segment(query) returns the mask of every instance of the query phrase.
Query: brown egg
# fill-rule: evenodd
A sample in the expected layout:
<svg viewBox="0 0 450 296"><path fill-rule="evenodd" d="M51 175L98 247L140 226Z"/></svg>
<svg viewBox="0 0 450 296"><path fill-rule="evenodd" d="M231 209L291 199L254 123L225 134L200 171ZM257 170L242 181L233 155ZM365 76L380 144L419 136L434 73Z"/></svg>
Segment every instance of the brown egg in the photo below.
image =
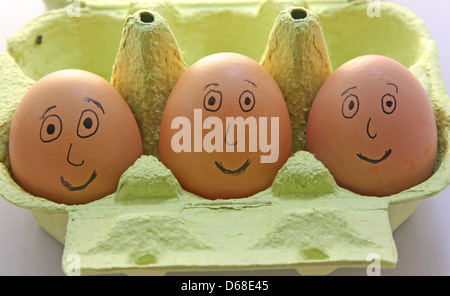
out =
<svg viewBox="0 0 450 296"><path fill-rule="evenodd" d="M173 173L184 189L203 197L211 199L241 198L250 196L269 187L272 183L277 173L291 154L292 146L291 126L287 108L279 87L270 75L260 64L245 56L233 53L220 53L203 58L190 67L181 77L171 93L164 110L160 132L159 150L161 160Z"/></svg>
<svg viewBox="0 0 450 296"><path fill-rule="evenodd" d="M43 197L58 203L71 204L82 204L90 202L115 192L120 176L130 166L142 155L142 143L138 127L132 112L123 98L106 80L92 73L80 70L62 70L50 74L35 83L24 96L16 109L11 127L9 148L11 164L15 180L23 189L36 196Z"/></svg>
<svg viewBox="0 0 450 296"><path fill-rule="evenodd" d="M307 124L306 149L313 153L330 171L340 186L364 195L385 196L394 194L414 186L426 180L431 176L437 152L437 127L433 109L426 92L418 80L405 66L390 58L374 55L357 57L338 68L323 85L313 103Z"/></svg>

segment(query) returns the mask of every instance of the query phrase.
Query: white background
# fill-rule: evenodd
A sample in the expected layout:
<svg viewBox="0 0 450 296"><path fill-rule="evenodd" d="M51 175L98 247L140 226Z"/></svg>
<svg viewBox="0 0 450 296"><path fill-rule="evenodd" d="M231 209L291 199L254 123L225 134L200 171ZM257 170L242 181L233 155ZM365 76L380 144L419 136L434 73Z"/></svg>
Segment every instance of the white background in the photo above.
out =
<svg viewBox="0 0 450 296"><path fill-rule="evenodd" d="M438 195L421 202L416 212L394 232L394 237L398 251L398 263L396 269L383 269L380 275L450 275L450 187ZM63 246L36 224L29 212L12 205L0 197L0 275L63 275L61 267L61 261ZM396 0L392 1L409 8L421 17L427 24L433 39L437 42L439 50L441 67L447 87L450 91L450 40L449 36L450 20L447 13L450 9L450 0ZM29 20L45 11L45 6L41 0L23 0L19 1L2 1L0 12L0 52L6 52L6 40L7 36L15 35ZM262 271L195 273L199 275L207 274L224 275L297 275L296 270L267 270ZM336 271L330 275L366 275L366 269L343 268ZM170 273L180 275L187 275L187 273Z"/></svg>

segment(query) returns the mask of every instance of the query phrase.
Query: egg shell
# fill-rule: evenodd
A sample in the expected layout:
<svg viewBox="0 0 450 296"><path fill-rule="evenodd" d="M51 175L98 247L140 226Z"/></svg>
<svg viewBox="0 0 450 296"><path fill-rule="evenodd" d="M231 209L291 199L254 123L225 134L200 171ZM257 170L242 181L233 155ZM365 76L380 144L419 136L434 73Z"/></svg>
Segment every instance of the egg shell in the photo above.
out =
<svg viewBox="0 0 450 296"><path fill-rule="evenodd" d="M20 102L15 112L11 125L9 148L12 169L15 180L24 190L36 196L46 198L57 203L72 204L83 204L100 198L115 192L121 175L142 153L142 143L137 124L130 109L120 94L105 79L86 71L71 69L54 72L37 81L28 91Z"/></svg>
<svg viewBox="0 0 450 296"><path fill-rule="evenodd" d="M257 62L245 56L234 53L220 53L208 56L200 60L190 67L180 78L172 91L165 107L161 125L159 147L160 159L173 173L184 189L203 197L211 199L223 199L247 197L269 187L272 183L278 171L292 153L292 142L290 121L288 111L282 94L277 84L267 71ZM171 145L172 139L179 130L171 127L174 118L181 117L188 118L192 126L190 134L193 147L195 138L194 129L195 122L194 109L201 110L203 120L209 117L216 117L221 120L223 140L223 152L206 152L203 148L202 152L175 152ZM238 144L237 128L233 139L228 135L227 117L237 118L241 117L245 119L253 117L258 123L258 134L263 125L258 122L261 117L267 117L267 138L271 139L272 118L277 117L279 121L279 128L273 135L278 137L279 141L277 161L270 163L262 163L260 156L270 154L261 152L260 148L255 152L250 152L249 143L249 127L245 129L245 137L246 147L244 152L238 152ZM253 97L252 107L245 111L241 107L246 103L241 99L248 100L249 104L251 99L242 97L246 93ZM221 96L220 105L208 106L208 93L217 96L217 105ZM235 144L234 152L227 152L227 146ZM202 140L211 131L205 128L202 134Z"/></svg>
<svg viewBox="0 0 450 296"><path fill-rule="evenodd" d="M426 180L431 176L437 152L437 127L433 109L426 92L416 77L404 66L393 59L377 55L367 55L350 60L337 69L323 85L313 103L307 124L306 149L314 154L330 171L340 186L364 195L383 196L392 195L414 186Z"/></svg>

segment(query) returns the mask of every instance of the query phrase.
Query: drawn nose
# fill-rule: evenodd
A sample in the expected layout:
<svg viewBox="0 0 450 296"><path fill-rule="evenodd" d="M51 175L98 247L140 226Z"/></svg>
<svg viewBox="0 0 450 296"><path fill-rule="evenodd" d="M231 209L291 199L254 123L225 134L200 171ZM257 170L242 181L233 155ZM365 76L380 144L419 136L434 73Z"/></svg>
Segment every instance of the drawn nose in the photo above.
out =
<svg viewBox="0 0 450 296"><path fill-rule="evenodd" d="M238 141L233 142L231 141L229 142L227 138L228 138L228 135L231 123L229 123L226 131L225 139L224 139L226 144L230 146L234 146L236 145ZM234 140L234 136L233 139L230 140Z"/></svg>
<svg viewBox="0 0 450 296"><path fill-rule="evenodd" d="M68 163L74 166L82 166L84 164L84 160L81 161L81 163L76 163L72 161L71 162L70 156L72 147L72 143L71 143L68 151L67 158Z"/></svg>
<svg viewBox="0 0 450 296"><path fill-rule="evenodd" d="M367 123L366 131L368 135L371 139L374 139L377 135L377 133L376 133L372 135L370 131L370 125L371 119L370 117Z"/></svg>

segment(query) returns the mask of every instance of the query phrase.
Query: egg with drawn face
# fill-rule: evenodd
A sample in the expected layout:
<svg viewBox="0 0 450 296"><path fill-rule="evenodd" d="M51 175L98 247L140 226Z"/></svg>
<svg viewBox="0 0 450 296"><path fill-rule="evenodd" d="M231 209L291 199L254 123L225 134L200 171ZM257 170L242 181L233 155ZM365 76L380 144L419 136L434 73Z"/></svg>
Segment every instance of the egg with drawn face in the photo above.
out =
<svg viewBox="0 0 450 296"><path fill-rule="evenodd" d="M432 174L437 151L437 128L433 108L425 90L416 77L404 66L391 58L375 55L368 55L353 59L338 68L328 79L321 88L314 101L308 119L306 137L306 149L315 154L316 158L324 163L340 186L363 195L380 196L392 195L419 184L428 179Z"/></svg>
<svg viewBox="0 0 450 296"><path fill-rule="evenodd" d="M50 74L37 81L28 91L18 105L11 124L9 150L11 166L15 181L26 191L36 196L45 198L58 203L69 204L82 204L91 202L116 191L120 175L142 155L143 148L139 130L133 114L122 96L104 79L92 73L80 70L62 70Z"/></svg>
<svg viewBox="0 0 450 296"><path fill-rule="evenodd" d="M268 188L272 183L277 173L291 154L292 146L291 126L287 107L279 87L267 71L257 62L245 56L234 53L220 53L203 58L191 66L178 80L169 97L164 110L161 124L159 146L160 159L173 173L183 188L188 191L209 199L222 199L247 197Z"/></svg>

